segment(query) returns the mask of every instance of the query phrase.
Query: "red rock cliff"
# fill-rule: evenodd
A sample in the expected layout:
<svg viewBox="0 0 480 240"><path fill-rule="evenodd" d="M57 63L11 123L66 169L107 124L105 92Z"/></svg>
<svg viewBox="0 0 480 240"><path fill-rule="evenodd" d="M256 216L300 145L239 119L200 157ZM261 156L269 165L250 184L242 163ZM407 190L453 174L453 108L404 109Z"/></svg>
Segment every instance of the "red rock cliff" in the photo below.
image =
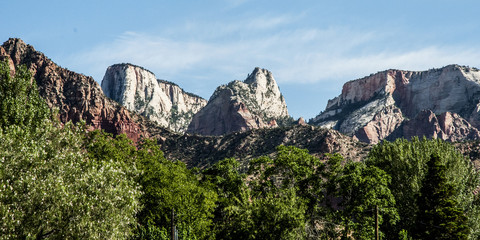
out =
<svg viewBox="0 0 480 240"><path fill-rule="evenodd" d="M91 77L76 73L60 67L42 53L35 50L32 46L28 45L19 39L10 39L2 45L0 52L5 54L15 66L22 65L26 65L31 72L38 85L40 94L46 101L49 106L53 108L58 108L60 121L64 123L70 121L77 122L82 119L94 129L103 129L107 132L115 134L125 133L132 140L137 141L140 137L148 135L135 121L130 112L112 100L105 97L98 83Z"/></svg>

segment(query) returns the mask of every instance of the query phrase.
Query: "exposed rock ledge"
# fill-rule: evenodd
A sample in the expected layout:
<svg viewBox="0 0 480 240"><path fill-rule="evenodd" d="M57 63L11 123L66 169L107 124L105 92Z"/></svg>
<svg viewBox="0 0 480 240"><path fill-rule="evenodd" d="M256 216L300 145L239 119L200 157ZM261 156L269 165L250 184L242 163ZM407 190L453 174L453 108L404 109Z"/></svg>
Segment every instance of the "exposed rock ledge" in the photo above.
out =
<svg viewBox="0 0 480 240"><path fill-rule="evenodd" d="M455 65L450 65L442 68L419 72L396 70L389 70L368 76L364 78L348 82L343 86L342 93L337 97L328 101L326 110L310 121L310 124L334 129L365 142L376 143L384 139L403 137L409 138L416 135L455 141L478 138L478 129L480 125L480 71L475 68L466 67Z"/></svg>

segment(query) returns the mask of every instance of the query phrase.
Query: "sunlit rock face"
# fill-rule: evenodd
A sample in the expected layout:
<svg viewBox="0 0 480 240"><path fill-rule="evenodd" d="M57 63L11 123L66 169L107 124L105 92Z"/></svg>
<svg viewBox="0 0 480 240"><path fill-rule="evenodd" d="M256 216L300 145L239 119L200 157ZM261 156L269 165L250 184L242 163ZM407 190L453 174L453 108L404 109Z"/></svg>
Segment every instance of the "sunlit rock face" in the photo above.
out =
<svg viewBox="0 0 480 240"><path fill-rule="evenodd" d="M166 81L157 79L153 73L141 67L130 64L117 64L111 66L107 69L101 85L105 95L121 104L130 110L140 114L156 122L162 126L177 132L184 132L187 128L194 114L206 105L207 101L200 97L184 91L176 84Z"/></svg>
<svg viewBox="0 0 480 240"><path fill-rule="evenodd" d="M193 117L192 121L189 126L187 132L203 135L220 135L232 132L269 127L274 127L285 124L291 119L289 115L285 101L271 72L265 69L255 68L253 72L243 81L233 81L228 84L218 87L209 100L207 105Z"/></svg>
<svg viewBox="0 0 480 240"><path fill-rule="evenodd" d="M131 139L136 141L144 137L149 137L143 126L137 122L137 116L133 115L126 109L104 95L98 83L91 77L80 74L61 67L55 63L41 52L35 50L33 46L27 44L20 39L12 38L5 42L0 49L0 58L7 60L13 74L15 66L24 65L27 67L38 86L39 93L45 100L49 107L55 109L58 114L58 119L63 123L70 121L74 122L85 121L90 129L101 129L113 134L125 134Z"/></svg>
<svg viewBox="0 0 480 240"><path fill-rule="evenodd" d="M348 135L357 137L359 140L375 144L383 139L389 139L401 137L425 136L453 141L468 139L479 139L477 127L480 127L480 70L473 68L454 65L450 65L442 68L416 72L412 71L390 70L377 73L361 79L351 81L344 84L341 95L329 101L325 110L309 122L315 125L335 129Z"/></svg>

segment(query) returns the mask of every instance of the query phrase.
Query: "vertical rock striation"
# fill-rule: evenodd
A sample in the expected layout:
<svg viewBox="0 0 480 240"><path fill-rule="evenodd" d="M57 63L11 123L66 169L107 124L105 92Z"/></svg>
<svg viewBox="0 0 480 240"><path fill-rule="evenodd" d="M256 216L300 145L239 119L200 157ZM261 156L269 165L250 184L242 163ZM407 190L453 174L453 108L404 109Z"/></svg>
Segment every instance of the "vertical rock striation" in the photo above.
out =
<svg viewBox="0 0 480 240"><path fill-rule="evenodd" d="M70 121L76 122L83 120L94 129L103 129L108 132L115 134L125 133L131 139L135 141L149 134L135 121L135 117L129 111L113 101L105 97L99 85L92 77L88 77L68 70L60 67L42 53L37 51L31 46L19 39L10 39L2 45L4 52L15 66L24 65L29 69L38 85L40 95L45 99L50 108L58 108L59 120L64 123ZM0 51L4 57L3 51Z"/></svg>
<svg viewBox="0 0 480 240"><path fill-rule="evenodd" d="M141 67L130 64L117 64L111 66L107 69L101 85L105 95L120 103L128 109L144 116L156 122L162 126L177 132L184 132L187 128L194 114L206 105L207 101L202 98L184 91L176 84L162 80L158 80L153 73Z"/></svg>
<svg viewBox="0 0 480 240"><path fill-rule="evenodd" d="M311 124L335 129L350 136L354 136L363 141L371 143L376 143L386 138L401 137L426 136L447 140L478 139L480 136L477 129L480 125L480 73L478 69L454 65L450 65L443 68L417 72L396 70L389 70L368 76L364 78L348 82L343 87L341 95L329 101L326 110L310 121ZM448 119L443 124L441 129L436 127L437 119Z"/></svg>
<svg viewBox="0 0 480 240"><path fill-rule="evenodd" d="M220 135L232 132L269 127L274 127L282 125L291 120L287 108L284 98L280 91L272 73L265 69L261 69L257 67L243 82L238 80L230 82L229 84L218 87L208 102L208 104L194 116L188 128L187 132L203 135Z"/></svg>

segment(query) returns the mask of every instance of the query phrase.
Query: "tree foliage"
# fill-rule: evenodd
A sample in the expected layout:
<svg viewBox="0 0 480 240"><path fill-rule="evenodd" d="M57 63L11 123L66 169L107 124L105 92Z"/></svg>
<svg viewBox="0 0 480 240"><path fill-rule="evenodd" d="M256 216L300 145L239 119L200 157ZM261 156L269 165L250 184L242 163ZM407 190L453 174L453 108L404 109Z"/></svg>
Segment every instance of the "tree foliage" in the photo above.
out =
<svg viewBox="0 0 480 240"><path fill-rule="evenodd" d="M91 160L86 157L80 145L81 141L77 127L68 125L60 129L50 123L46 123L42 128L37 128L36 132L29 132L17 126L10 126L0 134L0 184L2 191L0 198L0 212L2 216L1 235L16 239L29 238L45 238L54 239L77 238L101 239L124 238L131 234L130 226L135 223L135 214L138 208L138 198L139 192L135 184L122 169L109 162L102 164L93 164Z"/></svg>
<svg viewBox="0 0 480 240"><path fill-rule="evenodd" d="M179 161L174 162L166 160L159 148L153 141L146 141L140 147L138 154L138 162L142 173L139 180L144 193L140 199L144 207L139 214L139 223L145 226L149 224L159 227L169 228L171 224L171 215L172 209L174 209L176 218L175 223L180 226L180 230L184 232L190 232L189 238L208 239L215 236L209 234L212 223L213 212L217 198L217 194L207 186L203 185L193 171L188 169L184 163Z"/></svg>
<svg viewBox="0 0 480 240"><path fill-rule="evenodd" d="M432 154L437 154L441 162L446 168L445 174L447 183L455 187L457 193L454 198L458 205L469 217L468 224L472 232L469 237L473 239L478 237L480 225L479 216L479 205L474 201L476 197L473 193L479 184L479 178L471 163L467 160L450 144L441 140L431 140L414 138L410 141L403 139L398 139L393 142L384 142L375 146L370 152L366 164L370 166L375 166L383 170L390 176L392 180L389 187L395 198L398 211L401 219L396 225L391 226L388 237L391 238L396 237L401 230L406 231L411 235L414 231L417 224L415 220L418 210L417 198L420 194L420 190L428 169L427 163L430 159Z"/></svg>
<svg viewBox="0 0 480 240"><path fill-rule="evenodd" d="M75 126L70 123L62 127L55 121L50 119L48 108L39 96L34 82L24 68L18 69L15 77L11 78L5 62L0 67L0 93L3 98L1 104L0 159L0 235L3 239L112 239L127 238L131 233L131 227L135 222L135 214L139 206L138 201L139 190L136 183L128 177L128 173L111 161L105 161L99 164L85 154L83 143L85 130L84 126Z"/></svg>
<svg viewBox="0 0 480 240"><path fill-rule="evenodd" d="M468 221L467 217L456 201L456 187L449 183L446 177L446 168L441 162L440 158L437 154L433 154L427 164L427 173L422 183L418 200L419 211L417 218L417 228L416 235L421 239L468 239L469 233Z"/></svg>
<svg viewBox="0 0 480 240"><path fill-rule="evenodd" d="M0 128L4 128L8 126L14 125L26 127L28 129L33 129L37 126L41 125L43 121L51 116L50 110L38 93L37 86L30 73L24 65L17 68L15 76L10 76L10 71L8 63L3 60L0 64Z"/></svg>
<svg viewBox="0 0 480 240"><path fill-rule="evenodd" d="M340 203L342 210L341 218L344 229L342 236L345 237L350 235L355 239L375 239L375 222L376 208L379 208L378 217L378 221L381 226L385 219L391 225L395 224L398 219L395 200L388 186L391 180L389 176L382 170L373 166L368 166L359 162L351 162L346 165L339 180L338 196L342 199ZM379 234L382 234L382 227Z"/></svg>

